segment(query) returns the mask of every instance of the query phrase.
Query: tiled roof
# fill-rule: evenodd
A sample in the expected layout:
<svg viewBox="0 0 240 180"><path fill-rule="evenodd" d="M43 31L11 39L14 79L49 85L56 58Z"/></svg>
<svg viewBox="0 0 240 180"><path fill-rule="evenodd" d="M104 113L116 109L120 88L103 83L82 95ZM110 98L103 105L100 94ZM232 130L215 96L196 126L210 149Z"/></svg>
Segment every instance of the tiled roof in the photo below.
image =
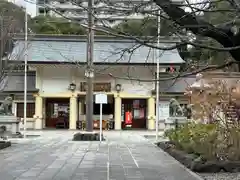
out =
<svg viewBox="0 0 240 180"><path fill-rule="evenodd" d="M196 77L194 76L190 76L192 77L180 78L175 79L177 80L160 81L159 91L161 92L168 93L183 93L185 92L187 87L191 85L196 81Z"/></svg>
<svg viewBox="0 0 240 180"><path fill-rule="evenodd" d="M12 73L8 75L7 75L1 83L0 86L0 91L4 93L5 92L23 92L24 90L24 73ZM38 90L35 87L35 73L33 72L29 72L27 78L27 91L30 92L35 92Z"/></svg>
<svg viewBox="0 0 240 180"><path fill-rule="evenodd" d="M77 40L49 39L47 38L43 39L40 38L36 39L31 39L28 43L28 59L29 63L32 62L71 62L86 63L86 40ZM143 64L147 63L151 64L156 62L154 55L154 50L146 46L141 46L137 44L132 41L120 41L116 39L116 41L112 40L106 40L96 39L94 43L94 63L116 63L120 64L122 63ZM160 50L160 64L177 64L184 63L184 60L180 56L177 49L169 51L164 51ZM10 60L17 60L24 61L24 41L20 39L16 43L13 51L10 56ZM170 46L175 44L169 43L164 42L163 46ZM128 52L132 50L134 52Z"/></svg>

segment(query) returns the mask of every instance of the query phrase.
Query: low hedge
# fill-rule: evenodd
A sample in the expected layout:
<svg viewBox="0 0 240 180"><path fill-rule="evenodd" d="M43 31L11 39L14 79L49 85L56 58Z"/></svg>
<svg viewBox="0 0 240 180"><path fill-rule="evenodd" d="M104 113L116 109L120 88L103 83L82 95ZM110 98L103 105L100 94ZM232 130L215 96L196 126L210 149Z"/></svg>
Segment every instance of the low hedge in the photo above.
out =
<svg viewBox="0 0 240 180"><path fill-rule="evenodd" d="M208 161L219 161L217 162L225 161L223 162L230 161L240 161L240 127L225 127L221 125L217 124L199 124L192 122L191 123L187 123L180 126L176 129L170 129L165 132L165 136L175 145L176 149L181 150L189 154L193 154L196 156L201 157L201 159Z"/></svg>

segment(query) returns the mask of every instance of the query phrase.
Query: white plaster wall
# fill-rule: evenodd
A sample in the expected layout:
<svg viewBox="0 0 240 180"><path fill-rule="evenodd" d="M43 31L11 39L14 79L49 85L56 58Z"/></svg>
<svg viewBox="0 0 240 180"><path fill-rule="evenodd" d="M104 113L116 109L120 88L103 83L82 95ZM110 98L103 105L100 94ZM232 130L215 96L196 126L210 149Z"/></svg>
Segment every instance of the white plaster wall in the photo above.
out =
<svg viewBox="0 0 240 180"><path fill-rule="evenodd" d="M137 66L129 66L131 67L120 68L116 71L112 73L113 75L125 78L126 79L116 78L115 83L116 84L121 84L122 86L122 91L128 93L139 95L151 95L151 90L153 90L155 85L154 86L154 82L149 81L151 82L139 81L142 80L149 80L154 79L154 73L153 69L149 67ZM135 80L130 80L132 79L130 78L135 79ZM140 79L138 80L136 80L136 79Z"/></svg>
<svg viewBox="0 0 240 180"><path fill-rule="evenodd" d="M85 68L81 67L77 68L79 69L75 69L74 75L74 79L73 81L76 85L76 89L79 90L80 90L80 83L82 82L86 82L87 79L85 78L84 74ZM114 79L109 76L108 74L104 75L100 74L95 74L94 78L94 82L96 83L98 82L102 83L106 83L108 82L112 84L111 87L113 91L114 89ZM96 73L98 71L97 67L96 69Z"/></svg>
<svg viewBox="0 0 240 180"><path fill-rule="evenodd" d="M111 82L111 86L113 91L115 91L115 85L117 84L121 84L122 86L122 91L125 92L140 95L150 95L152 90L154 89L154 82L148 82L134 81L129 79L129 78L138 79L142 79L149 80L154 79L154 73L156 68L154 67L140 66L126 66L128 65L122 66L110 65L104 66L96 66L95 69L96 74L95 75L94 82ZM84 79L84 69L83 67L79 67L77 72L76 75L76 80L77 88L79 88L79 82L83 82L87 80ZM121 77L119 78L113 78L115 77ZM121 79L121 78L125 78L126 79Z"/></svg>
<svg viewBox="0 0 240 180"><path fill-rule="evenodd" d="M122 91L139 95L150 95L152 90L154 89L154 82L148 82L134 81L127 78L150 80L154 78L153 74L155 69L154 67L140 66L117 66L111 65L113 66L107 65L109 66L96 66L95 72L99 72L101 73L96 73L94 78L94 82L111 82L111 86L113 91L115 90L115 84L122 84ZM86 81L84 75L85 67L79 67L59 66L55 67L51 66L52 67L43 67L43 68L40 74L41 76L41 88L43 92L50 93L55 93L66 92L70 83L73 82L76 84L76 90L80 90L80 83ZM121 77L126 79L116 78L113 77Z"/></svg>
<svg viewBox="0 0 240 180"><path fill-rule="evenodd" d="M127 80L116 80L116 84L117 83L122 85L122 92L134 94L139 95L151 95L151 91L154 89L154 84L151 82L139 82Z"/></svg>
<svg viewBox="0 0 240 180"><path fill-rule="evenodd" d="M42 91L47 93L51 93L66 92L68 89L69 84L72 82L72 78L71 69L69 68L59 67L57 68L45 67L43 68L42 77Z"/></svg>

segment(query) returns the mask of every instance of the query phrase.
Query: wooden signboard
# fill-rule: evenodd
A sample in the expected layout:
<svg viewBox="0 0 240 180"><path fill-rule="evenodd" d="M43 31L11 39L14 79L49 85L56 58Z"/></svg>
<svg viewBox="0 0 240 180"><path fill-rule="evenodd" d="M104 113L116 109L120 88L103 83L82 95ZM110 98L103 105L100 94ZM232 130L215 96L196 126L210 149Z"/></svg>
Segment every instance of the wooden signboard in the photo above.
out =
<svg viewBox="0 0 240 180"><path fill-rule="evenodd" d="M108 83L96 82L98 83L94 83L93 86L93 91L98 92L111 92L111 83L106 82ZM86 92L85 91L87 90L87 86L86 82L81 82L80 85L80 91Z"/></svg>

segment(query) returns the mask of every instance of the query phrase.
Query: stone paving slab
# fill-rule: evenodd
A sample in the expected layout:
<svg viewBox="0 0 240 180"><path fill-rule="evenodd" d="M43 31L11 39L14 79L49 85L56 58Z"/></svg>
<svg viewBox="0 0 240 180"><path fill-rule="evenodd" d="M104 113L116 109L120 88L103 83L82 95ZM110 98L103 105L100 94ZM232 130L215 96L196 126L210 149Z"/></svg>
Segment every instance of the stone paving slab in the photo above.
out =
<svg viewBox="0 0 240 180"><path fill-rule="evenodd" d="M107 140L101 143L97 142L76 142L70 141L74 132L66 131L44 131L40 137L24 140L16 140L11 147L0 151L0 169L1 179L8 180L200 180L201 178L192 173L187 170L174 159L148 141L141 135L136 132L105 132Z"/></svg>

